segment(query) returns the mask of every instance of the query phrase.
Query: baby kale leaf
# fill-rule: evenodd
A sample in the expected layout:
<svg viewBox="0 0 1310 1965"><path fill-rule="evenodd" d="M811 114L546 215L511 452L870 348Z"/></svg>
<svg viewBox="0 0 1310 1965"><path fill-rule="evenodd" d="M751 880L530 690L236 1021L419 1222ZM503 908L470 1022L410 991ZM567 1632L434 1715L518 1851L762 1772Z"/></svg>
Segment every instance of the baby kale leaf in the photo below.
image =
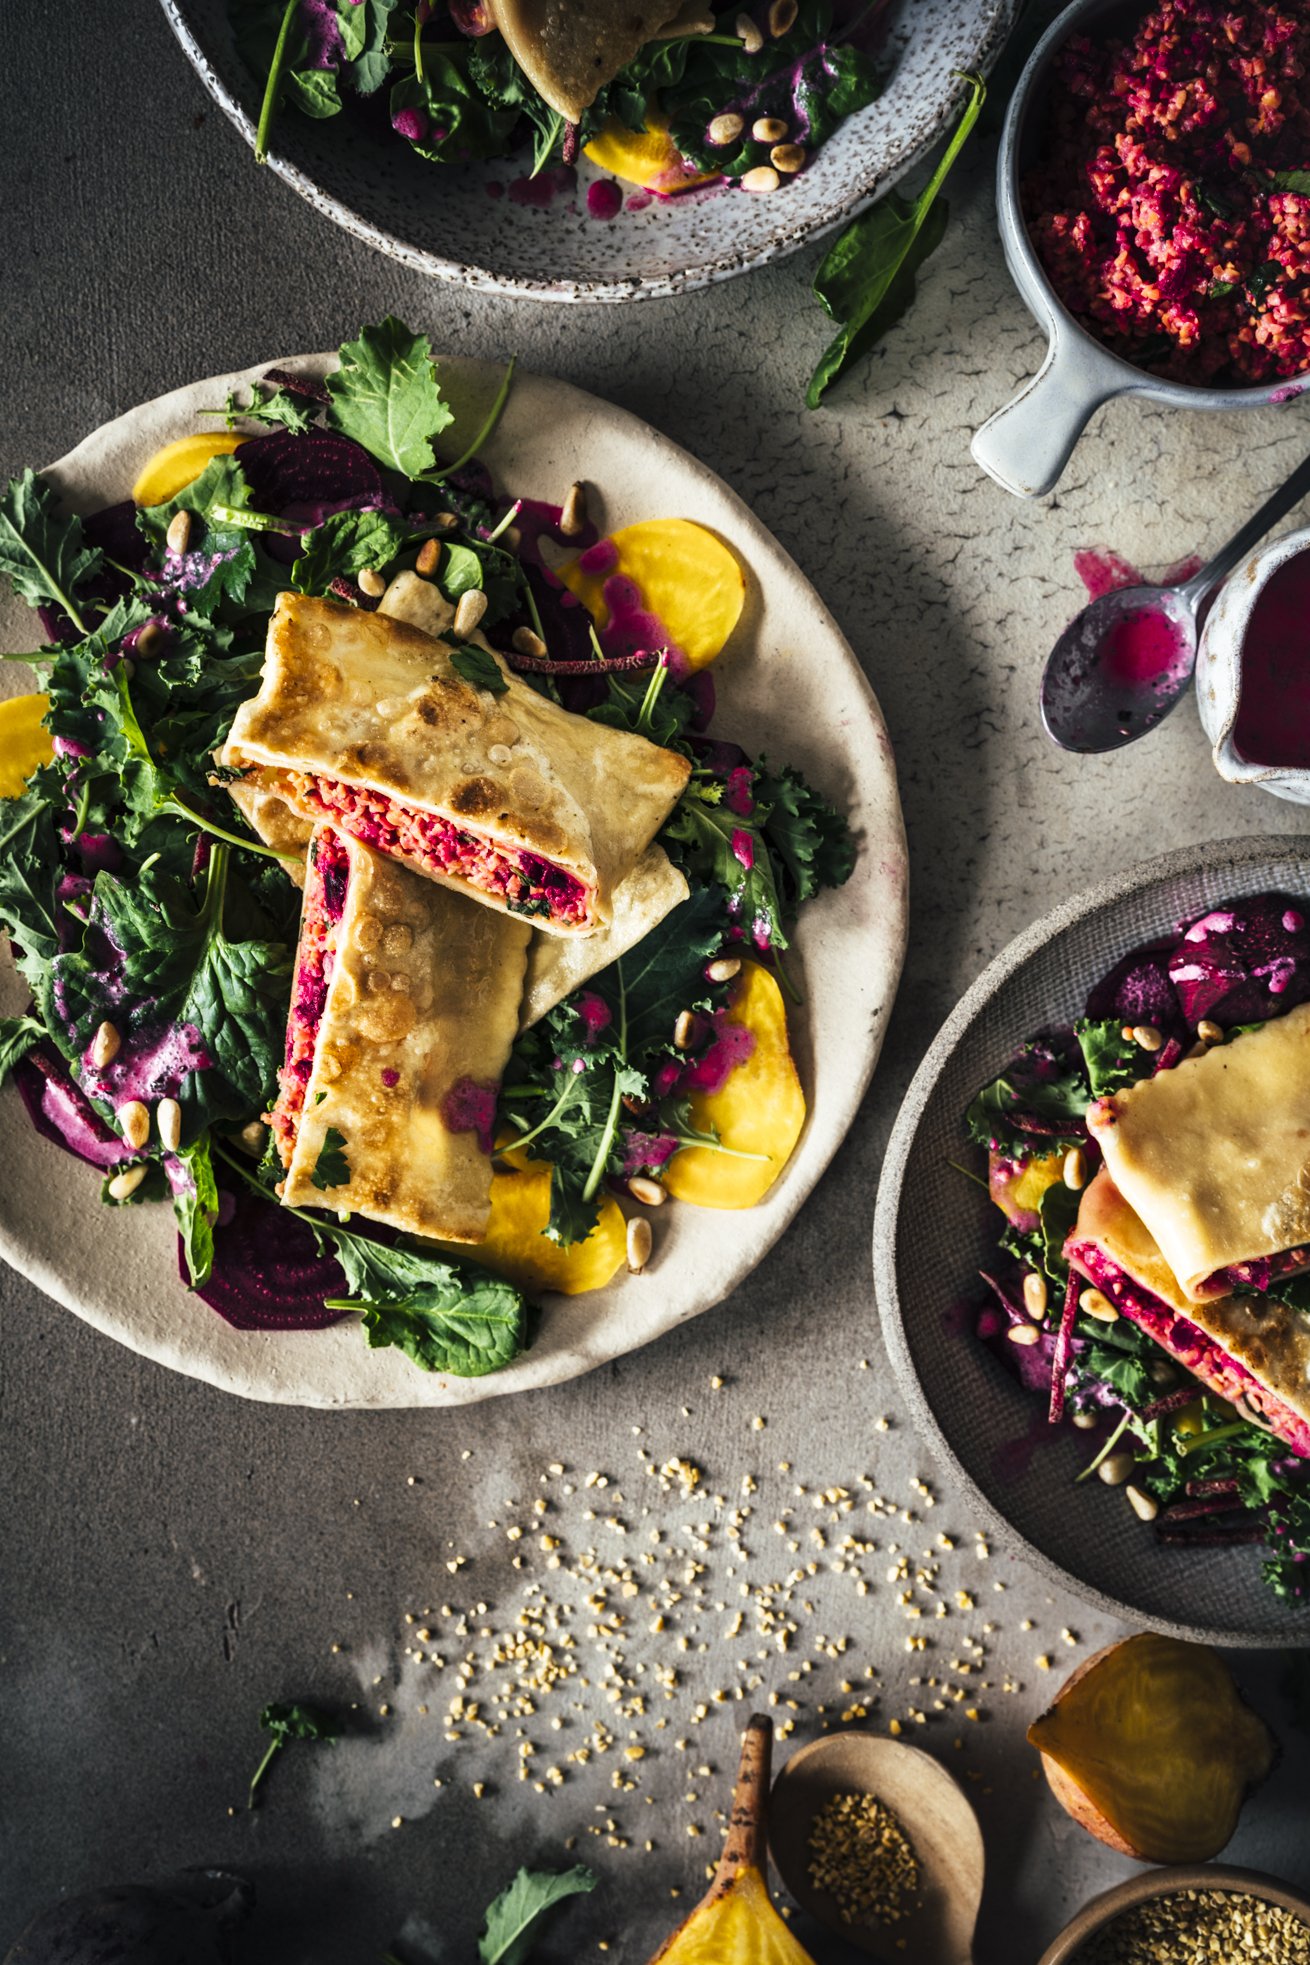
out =
<svg viewBox="0 0 1310 1965"><path fill-rule="evenodd" d="M553 1907L573 1895L592 1892L598 1879L587 1867L579 1865L561 1873L520 1869L510 1885L488 1906L478 1947L480 1965L523 1965L540 1934L542 1920Z"/></svg>
<svg viewBox="0 0 1310 1965"><path fill-rule="evenodd" d="M342 344L340 368L325 379L330 401L327 417L330 426L358 442L384 465L413 480L432 470L436 462L431 440L448 427L454 418L439 386L427 336L414 333L390 315L377 326L363 328L358 340Z"/></svg>
<svg viewBox="0 0 1310 1965"><path fill-rule="evenodd" d="M81 634L89 629L78 594L103 566L102 552L85 544L80 517L62 513L54 488L28 469L10 482L0 502L0 574L7 575L19 596L33 606L48 604L60 608Z"/></svg>
<svg viewBox="0 0 1310 1965"><path fill-rule="evenodd" d="M44 1025L36 1016L24 1015L0 1018L0 1087L4 1084L13 1069L46 1034Z"/></svg>
<svg viewBox="0 0 1310 1965"><path fill-rule="evenodd" d="M823 886L838 887L847 881L854 867L855 847L849 825L836 809L812 790L797 770L786 765L774 773L767 769L767 760L760 758L754 796L766 813L763 826L769 845L787 874L790 902L793 907L813 897Z"/></svg>
<svg viewBox="0 0 1310 1965"><path fill-rule="evenodd" d="M1155 1059L1138 1045L1131 1035L1124 1037L1122 1019L1095 1020L1083 1019L1076 1024L1075 1030L1084 1061L1092 1096L1096 1098L1107 1096L1151 1074Z"/></svg>
<svg viewBox="0 0 1310 1965"><path fill-rule="evenodd" d="M985 1148L995 1145L1024 1159L1036 1152L1049 1153L1081 1143L1085 1137L1085 1114L1090 1092L1080 1070L1054 1043L1042 1038L1023 1045L1008 1069L979 1090L969 1106L964 1120L971 1140Z"/></svg>
<svg viewBox="0 0 1310 1965"><path fill-rule="evenodd" d="M350 1169L345 1150L347 1143L345 1136L335 1127L328 1126L310 1178L313 1186L321 1191L347 1185L350 1179Z"/></svg>
<svg viewBox="0 0 1310 1965"><path fill-rule="evenodd" d="M288 1743L295 1740L334 1744L343 1731L341 1721L318 1708L303 1703L275 1702L266 1706L260 1713L260 1726L273 1736L248 1786L248 1808L257 1807L257 1792L275 1755Z"/></svg>
<svg viewBox="0 0 1310 1965"><path fill-rule="evenodd" d="M377 510L349 510L331 514L306 537L291 573L291 587L299 593L325 595L336 577L352 578L367 567L382 571L401 551L406 535L403 525Z"/></svg>
<svg viewBox="0 0 1310 1965"><path fill-rule="evenodd" d="M470 1264L453 1261L405 1245L376 1242L318 1217L304 1217L333 1243L333 1252L345 1272L351 1295L327 1301L328 1308L360 1313L370 1348L397 1347L423 1369L476 1378L501 1368L524 1350L529 1340L529 1305L518 1287Z"/></svg>

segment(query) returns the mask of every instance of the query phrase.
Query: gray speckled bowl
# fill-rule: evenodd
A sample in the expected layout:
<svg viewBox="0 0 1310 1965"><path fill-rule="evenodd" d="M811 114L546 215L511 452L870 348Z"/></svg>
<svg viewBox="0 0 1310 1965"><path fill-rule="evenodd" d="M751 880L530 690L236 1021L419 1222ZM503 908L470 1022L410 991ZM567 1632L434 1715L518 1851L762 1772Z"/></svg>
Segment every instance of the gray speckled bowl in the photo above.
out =
<svg viewBox="0 0 1310 1965"><path fill-rule="evenodd" d="M884 1336L921 1437L950 1465L983 1515L1008 1525L1003 1538L1043 1575L1109 1613L1187 1638L1230 1645L1310 1645L1310 1606L1284 1605L1261 1583L1259 1548L1163 1550L1118 1494L1095 1482L1075 1487L1073 1478L1090 1456L1087 1433L1047 1426L1044 1410L971 1335L971 1319L960 1313L977 1300L977 1270L995 1251L998 1214L984 1193L949 1163L969 1160L962 1115L971 1096L1033 1031L1080 1016L1088 987L1130 949L1221 901L1268 888L1310 897L1310 840L1258 837L1193 847L1132 867L1069 900L1017 937L971 986L935 1039L910 1086L889 1143L878 1196L874 1236L875 1283Z"/></svg>
<svg viewBox="0 0 1310 1965"><path fill-rule="evenodd" d="M576 192L539 211L488 194L488 184L504 189L526 165L436 166L422 159L384 125L377 133L347 114L317 123L289 109L278 118L268 166L323 213L365 242L426 273L488 291L553 300L622 301L692 290L779 256L847 221L912 167L964 101L960 71L986 69L1001 50L1019 0L892 0L887 13L889 78L883 97L848 122L800 177L769 197L713 189L625 211L608 224L587 215L585 185L598 174L583 158ZM261 88L235 50L225 0L161 0L166 14L189 59L216 102L252 146Z"/></svg>

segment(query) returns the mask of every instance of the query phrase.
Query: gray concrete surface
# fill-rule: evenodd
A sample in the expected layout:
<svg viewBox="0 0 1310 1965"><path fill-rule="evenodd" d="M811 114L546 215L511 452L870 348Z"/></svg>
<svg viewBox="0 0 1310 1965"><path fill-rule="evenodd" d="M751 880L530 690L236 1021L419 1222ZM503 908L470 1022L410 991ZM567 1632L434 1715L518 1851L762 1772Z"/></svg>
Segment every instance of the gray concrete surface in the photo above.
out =
<svg viewBox="0 0 1310 1965"><path fill-rule="evenodd" d="M1296 810L1216 781L1190 704L1147 744L1109 761L1075 764L1045 745L1033 690L1042 651L1078 602L1074 549L1111 545L1149 569L1216 542L1301 455L1307 423L1296 410L1205 420L1118 404L1101 413L1057 497L1025 508L980 479L967 457L968 433L1037 360L1036 336L1004 277L994 237L989 153L976 148L914 314L823 414L799 406L825 326L807 291L815 253L710 293L624 311L509 306L423 282L350 243L253 164L201 93L150 0L53 0L5 13L0 241L5 297L0 465L48 461L99 421L190 376L336 340L389 309L430 330L435 343L520 358L619 400L709 460L758 509L837 612L880 693L897 747L913 862L913 940L885 1060L849 1142L791 1234L730 1303L645 1352L566 1388L457 1415L326 1417L243 1405L134 1359L5 1273L0 1341L4 1506L0 1514L0 1941L59 1891L197 1861L226 1861L256 1876L264 1905L247 1959L367 1965L397 1939L406 1960L468 1960L483 1905L520 1862L593 1861L602 1887L559 1926L541 1956L642 1961L694 1894L726 1795L735 1721L770 1689L806 1698L794 1740L858 1700L841 1683L875 1684L871 1724L892 1720L967 1776L986 1829L989 1867L977 1958L1027 1965L1077 1904L1130 1869L1070 1825L1048 1799L1022 1734L1058 1673L1114 1630L1028 1578L997 1532L981 1562L968 1514L898 1420L871 1302L867 1240L882 1143L915 1060L962 988L1007 937L1104 865L1188 841L1307 824ZM623 1489L631 1535L716 1521L688 1652L642 1636L682 1677L640 1720L616 1719L593 1657L557 1751L575 1751L593 1712L609 1718L621 1743L541 1793L516 1779L516 1739L448 1741L431 1668L406 1657L427 1607L487 1604L474 1629L512 1617L522 1581L503 1530L549 1490L573 1555L606 1531L538 1477L555 1460ZM770 1524L789 1506L806 1536L811 1490L845 1486L862 1503L861 1475L918 1521L874 1524L866 1596L827 1564L845 1528L829 1534L790 1658L726 1636L740 1579L773 1580L794 1560ZM1277 1657L1236 1661L1254 1697L1287 1734L1283 1767L1245 1816L1231 1856L1310 1884L1306 1735L1288 1731ZM286 1695L359 1706L349 1742L284 1757L258 1815L241 1810L264 1701ZM638 1451L697 1461L706 1493L737 1503L744 1474L762 1485L738 1556L715 1509L667 1495L639 1469ZM887 1543L933 1548L943 1565L926 1622L906 1619ZM923 1679L982 1655L977 1724L935 1710ZM619 1761L629 1730L650 1742L644 1760Z"/></svg>

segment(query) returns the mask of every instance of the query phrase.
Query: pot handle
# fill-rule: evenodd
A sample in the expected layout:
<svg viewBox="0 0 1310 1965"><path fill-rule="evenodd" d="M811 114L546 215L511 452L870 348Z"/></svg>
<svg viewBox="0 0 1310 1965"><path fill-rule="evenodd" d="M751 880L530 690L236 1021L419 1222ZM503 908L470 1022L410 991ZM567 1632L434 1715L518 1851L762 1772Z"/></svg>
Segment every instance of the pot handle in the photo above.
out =
<svg viewBox="0 0 1310 1965"><path fill-rule="evenodd" d="M1056 335L1038 374L1008 403L977 430L970 448L975 461L999 484L1014 495L1031 498L1044 495L1054 489L1087 422L1101 404L1123 389L1118 376L1107 376L1087 350L1070 346Z"/></svg>

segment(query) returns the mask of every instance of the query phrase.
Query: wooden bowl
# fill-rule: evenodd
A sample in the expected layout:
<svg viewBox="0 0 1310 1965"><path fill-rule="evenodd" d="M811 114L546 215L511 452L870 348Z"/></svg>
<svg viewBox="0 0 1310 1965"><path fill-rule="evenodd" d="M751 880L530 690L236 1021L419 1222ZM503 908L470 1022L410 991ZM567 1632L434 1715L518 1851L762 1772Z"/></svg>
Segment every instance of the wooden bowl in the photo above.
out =
<svg viewBox="0 0 1310 1965"><path fill-rule="evenodd" d="M1246 1894L1293 1912L1310 1926L1310 1898L1276 1879L1255 1871L1224 1865L1197 1865L1155 1869L1131 1878L1091 1900L1073 1918L1042 1955L1037 1965L1073 1965L1089 1939L1117 1916L1143 1902L1189 1890L1202 1890Z"/></svg>

